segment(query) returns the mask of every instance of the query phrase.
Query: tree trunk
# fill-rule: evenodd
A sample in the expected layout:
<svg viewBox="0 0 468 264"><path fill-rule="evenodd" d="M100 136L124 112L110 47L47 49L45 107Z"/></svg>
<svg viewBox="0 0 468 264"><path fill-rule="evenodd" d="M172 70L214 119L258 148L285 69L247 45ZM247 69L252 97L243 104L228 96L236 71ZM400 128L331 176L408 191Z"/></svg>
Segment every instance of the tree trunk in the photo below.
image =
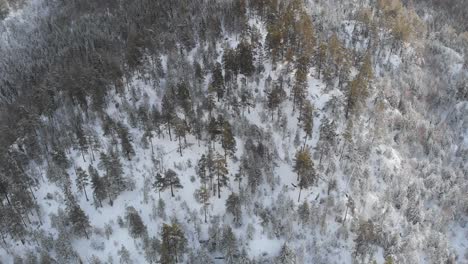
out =
<svg viewBox="0 0 468 264"><path fill-rule="evenodd" d="M7 201L9 206L12 207L11 201L10 200L7 194L5 192L4 195Z"/></svg>
<svg viewBox="0 0 468 264"><path fill-rule="evenodd" d="M298 199L298 204L300 201L301 194L302 188L303 187L300 187L300 189Z"/></svg>
<svg viewBox="0 0 468 264"><path fill-rule="evenodd" d="M179 146L179 151L181 158L183 156L182 153L182 147L181 140L180 136L178 136Z"/></svg>
<svg viewBox="0 0 468 264"><path fill-rule="evenodd" d="M207 207L208 206L204 205L204 222L207 223Z"/></svg>
<svg viewBox="0 0 468 264"><path fill-rule="evenodd" d="M170 184L171 192L172 197L174 197L173 186L174 185Z"/></svg>
<svg viewBox="0 0 468 264"><path fill-rule="evenodd" d="M86 198L86 201L89 201L86 190L86 188L87 187L83 186L83 190Z"/></svg>
<svg viewBox="0 0 468 264"><path fill-rule="evenodd" d="M218 187L217 185L218 193L218 198L221 198L220 193L220 176L218 173L217 181L218 185L217 183Z"/></svg>

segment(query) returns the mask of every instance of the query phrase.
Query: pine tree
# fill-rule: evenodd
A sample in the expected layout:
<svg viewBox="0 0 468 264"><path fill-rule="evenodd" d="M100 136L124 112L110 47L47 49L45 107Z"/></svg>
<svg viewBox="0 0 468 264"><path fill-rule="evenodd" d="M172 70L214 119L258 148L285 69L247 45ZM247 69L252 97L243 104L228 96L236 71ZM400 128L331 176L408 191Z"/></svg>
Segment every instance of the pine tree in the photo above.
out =
<svg viewBox="0 0 468 264"><path fill-rule="evenodd" d="M123 170L122 165L118 156L114 151L110 151L109 155L104 154L106 153L101 153L99 166L106 171L105 177L107 186L106 191L107 195L110 200L110 204L112 205L114 200L117 198L120 193L126 189L126 182L123 176Z"/></svg>
<svg viewBox="0 0 468 264"><path fill-rule="evenodd" d="M198 177L199 175L200 181L206 188L207 178L207 159L205 153L204 155L203 153L198 162L196 170Z"/></svg>
<svg viewBox="0 0 468 264"><path fill-rule="evenodd" d="M373 76L371 59L370 54L367 54L364 59L360 70L355 79L351 82L349 86L349 90L347 95L346 118L348 118L350 112L353 113L357 113L360 105L364 104L364 103L367 98L369 94L369 84Z"/></svg>
<svg viewBox="0 0 468 264"><path fill-rule="evenodd" d="M161 245L161 243L158 238L153 237L146 240L145 241L145 259L148 263L152 264L153 263L157 263L159 259L158 257Z"/></svg>
<svg viewBox="0 0 468 264"><path fill-rule="evenodd" d="M86 160L84 156L84 152L86 152L89 146L89 143L84 132L82 127L81 122L78 122L75 129L76 129L76 136L78 140L79 149L82 155L83 161L86 162Z"/></svg>
<svg viewBox="0 0 468 264"><path fill-rule="evenodd" d="M286 243L284 243L280 251L280 253L278 257L276 259L275 264L294 264L298 263L296 259L296 254L288 247Z"/></svg>
<svg viewBox="0 0 468 264"><path fill-rule="evenodd" d="M169 169L165 172L164 177L160 174L159 173L156 175L156 179L153 185L153 187L159 191L163 191L168 188L172 189L171 190L171 196L174 197L174 189L177 188L183 188L183 187L180 182L180 180L176 172L171 169Z"/></svg>
<svg viewBox="0 0 468 264"><path fill-rule="evenodd" d="M271 92L267 94L267 106L271 113L272 121L273 119L273 115L275 110L279 111L279 107L286 97L286 92L282 89L280 85L275 84L274 87Z"/></svg>
<svg viewBox="0 0 468 264"><path fill-rule="evenodd" d="M172 125L176 116L175 109L175 103L173 98L170 93L171 92L165 92L167 93L163 96L161 109L161 115L165 125L166 125L171 142L172 141L171 128Z"/></svg>
<svg viewBox="0 0 468 264"><path fill-rule="evenodd" d="M135 153L133 147L131 143L131 139L129 135L128 128L123 124L119 122L117 124L117 132L119 136L123 153L127 156L128 160L131 160L131 158Z"/></svg>
<svg viewBox="0 0 468 264"><path fill-rule="evenodd" d="M143 221L138 213L135 208L130 206L126 208L126 216L125 216L129 230L130 233L133 238L140 238L144 237L147 232L147 229Z"/></svg>
<svg viewBox="0 0 468 264"><path fill-rule="evenodd" d="M304 144L303 149L306 145L306 143L308 139L312 137L313 127L314 122L313 121L313 117L314 109L311 102L309 100L305 100L305 102L303 106L302 115L302 126L305 133L304 140Z"/></svg>
<svg viewBox="0 0 468 264"><path fill-rule="evenodd" d="M178 223L174 222L170 225L164 223L162 229L161 238L162 242L161 243L160 262L163 264L171 264L179 262L179 258L185 250L187 242L183 231L180 227Z"/></svg>
<svg viewBox="0 0 468 264"><path fill-rule="evenodd" d="M120 257L119 263L122 264L132 264L133 262L131 260L130 253L126 248L126 247L122 245L120 249L119 249L117 253Z"/></svg>
<svg viewBox="0 0 468 264"><path fill-rule="evenodd" d="M204 215L204 222L207 223L207 208L209 204L209 200L210 196L209 190L205 187L207 186L203 186L196 190L195 195L196 198L198 202L199 202L203 205Z"/></svg>
<svg viewBox="0 0 468 264"><path fill-rule="evenodd" d="M152 125L151 127L155 129L158 136L159 139L160 137L162 132L161 130L161 126L163 122L163 118L160 112L156 107L157 106L153 106L151 112L151 119Z"/></svg>
<svg viewBox="0 0 468 264"><path fill-rule="evenodd" d="M221 249L222 251L225 255L225 259L226 263L232 264L237 263L237 257L239 252L238 247L237 240L235 235L233 232L231 227L226 225L223 229L222 237L221 242Z"/></svg>
<svg viewBox="0 0 468 264"><path fill-rule="evenodd" d="M233 193L231 193L226 201L226 212L227 212L233 215L234 219L233 220L236 226L240 226L242 223L242 212L241 207L240 198L237 194Z"/></svg>
<svg viewBox="0 0 468 264"><path fill-rule="evenodd" d="M70 166L70 162L67 157L63 149L56 145L54 145L52 152L52 159L53 161L59 168L64 169L68 169Z"/></svg>
<svg viewBox="0 0 468 264"><path fill-rule="evenodd" d="M102 207L102 200L104 200L107 196L105 183L103 178L100 177L98 172L95 168L90 165L89 164L88 170L91 180L94 198L98 201L100 206Z"/></svg>
<svg viewBox="0 0 468 264"><path fill-rule="evenodd" d="M330 122L327 118L323 118L320 128L320 136L318 144L320 147L320 159L319 164L321 164L322 158L325 153L326 158L327 157L329 156L330 152L335 145L336 129L335 123L334 122Z"/></svg>
<svg viewBox="0 0 468 264"><path fill-rule="evenodd" d="M80 167L79 166L76 170L76 185L79 191L84 193L87 201L89 201L86 190L86 188L89 184L89 177L87 173Z"/></svg>
<svg viewBox="0 0 468 264"><path fill-rule="evenodd" d="M88 240L89 238L88 231L91 227L88 216L87 216L78 204L74 201L72 201L71 204L68 209L68 217L72 225L72 228L75 234L80 235L80 236L84 234Z"/></svg>
<svg viewBox="0 0 468 264"><path fill-rule="evenodd" d="M299 189L298 203L300 200L301 193L302 189L304 189L309 187L314 184L317 179L317 176L314 167L310 152L308 148L305 148L297 151L295 159L294 170L298 175L298 184Z"/></svg>
<svg viewBox="0 0 468 264"><path fill-rule="evenodd" d="M225 91L224 78L222 74L222 68L220 63L216 63L215 67L212 72L212 79L211 83L212 89L217 95L218 101L220 101L224 96Z"/></svg>
<svg viewBox="0 0 468 264"><path fill-rule="evenodd" d="M227 177L228 171L226 161L219 153L216 153L214 160L214 169L217 179L217 184L218 198L221 198L221 187L225 186L227 183L228 178Z"/></svg>
<svg viewBox="0 0 468 264"><path fill-rule="evenodd" d="M319 46L316 57L317 57L317 65L318 77L320 80L320 75L324 66L325 62L326 62L328 46L327 45L325 42L322 42Z"/></svg>
<svg viewBox="0 0 468 264"><path fill-rule="evenodd" d="M225 160L227 157L229 153L229 156L233 157L236 151L236 141L233 135L231 125L227 121L223 123L222 140L222 146L224 150L225 154Z"/></svg>
<svg viewBox="0 0 468 264"><path fill-rule="evenodd" d="M237 60L239 63L239 72L244 75L249 77L250 76L254 73L255 69L253 62L253 58L252 45L246 41L244 40L239 43L237 47Z"/></svg>
<svg viewBox="0 0 468 264"><path fill-rule="evenodd" d="M304 224L308 223L309 222L310 212L309 205L307 201L305 201L299 206L298 210L298 214L300 219L299 220Z"/></svg>
<svg viewBox="0 0 468 264"><path fill-rule="evenodd" d="M295 79L295 83L292 90L293 94L293 110L294 112L297 105L300 110L301 110L305 97L306 99L307 93L307 89L306 91L307 86L306 81L307 83L308 66L309 62L307 58L303 57L301 57L298 61L296 65Z"/></svg>
<svg viewBox="0 0 468 264"><path fill-rule="evenodd" d="M239 69L239 63L237 59L237 55L235 50L230 48L226 48L223 53L223 57L222 59L225 71L226 77L226 82L230 81L231 79L234 80L238 73Z"/></svg>

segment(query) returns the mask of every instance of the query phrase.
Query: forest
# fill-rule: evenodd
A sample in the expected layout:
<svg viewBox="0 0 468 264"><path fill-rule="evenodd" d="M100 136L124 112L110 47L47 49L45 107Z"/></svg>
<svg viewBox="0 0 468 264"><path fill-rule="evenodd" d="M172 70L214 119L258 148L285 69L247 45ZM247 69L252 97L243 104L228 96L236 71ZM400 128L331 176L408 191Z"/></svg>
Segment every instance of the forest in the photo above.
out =
<svg viewBox="0 0 468 264"><path fill-rule="evenodd" d="M75 0L0 0L0 264L99 263L280 264L322 263L388 264L401 263L468 263L468 43L468 3L464 0Z"/></svg>

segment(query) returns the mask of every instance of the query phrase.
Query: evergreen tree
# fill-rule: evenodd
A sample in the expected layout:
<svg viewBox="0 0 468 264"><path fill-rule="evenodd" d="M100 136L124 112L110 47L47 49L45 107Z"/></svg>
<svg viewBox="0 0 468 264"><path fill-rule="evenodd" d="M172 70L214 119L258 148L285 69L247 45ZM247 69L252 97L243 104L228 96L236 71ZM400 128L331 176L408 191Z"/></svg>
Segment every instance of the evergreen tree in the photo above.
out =
<svg viewBox="0 0 468 264"><path fill-rule="evenodd" d="M76 135L78 142L79 149L82 155L83 161L86 162L86 160L84 156L84 152L86 152L89 146L89 143L85 134L83 130L81 122L78 122L75 129L76 131Z"/></svg>
<svg viewBox="0 0 468 264"><path fill-rule="evenodd" d="M133 147L131 143L131 139L129 135L128 128L123 124L119 122L117 124L117 132L119 136L123 153L127 156L128 160L131 160L131 158L135 153Z"/></svg>
<svg viewBox="0 0 468 264"><path fill-rule="evenodd" d="M370 54L367 54L365 57L359 72L353 81L351 81L347 95L347 102L345 115L347 119L350 112L357 113L360 105L364 104L364 103L367 98L369 94L369 84L373 76Z"/></svg>
<svg viewBox="0 0 468 264"><path fill-rule="evenodd" d="M122 245L120 249L117 252L117 253L120 257L119 263L122 264L132 264L133 262L131 260L130 253L126 248L126 247Z"/></svg>
<svg viewBox="0 0 468 264"><path fill-rule="evenodd" d="M325 42L322 42L319 46L316 57L317 57L317 65L318 77L320 80L320 75L324 66L325 62L326 62L328 46L327 45Z"/></svg>
<svg viewBox="0 0 468 264"><path fill-rule="evenodd" d="M87 195L86 188L89 184L89 177L87 173L80 167L79 166L76 170L76 185L79 191L84 193L87 201L89 200Z"/></svg>
<svg viewBox="0 0 468 264"><path fill-rule="evenodd" d="M230 226L224 226L222 235L221 244L220 246L222 251L225 255L225 259L226 263L232 264L237 263L237 258L239 254L238 249L237 240Z"/></svg>
<svg viewBox="0 0 468 264"><path fill-rule="evenodd" d="M284 91L280 85L275 84L274 87L271 92L267 94L267 106L271 113L272 120L273 120L274 112L276 109L279 113L281 103L285 100L286 96L286 92Z"/></svg>
<svg viewBox="0 0 468 264"><path fill-rule="evenodd" d="M151 127L155 129L159 139L159 136L160 138L162 132L161 130L161 126L163 123L163 119L162 115L158 109L157 110L156 106L153 106L151 112L151 117L152 125Z"/></svg>
<svg viewBox="0 0 468 264"><path fill-rule="evenodd" d="M175 222L170 225L167 224L163 224L161 236L161 252L160 263L165 264L169 264L178 263L181 256L185 250L187 242L183 231L180 227L178 223Z"/></svg>
<svg viewBox="0 0 468 264"><path fill-rule="evenodd" d="M185 121L179 118L175 118L174 124L175 128L175 133L178 139L179 145L179 152L182 157L182 145L181 138L183 137L185 139L187 131L188 131L188 127Z"/></svg>
<svg viewBox="0 0 468 264"><path fill-rule="evenodd" d="M298 107L301 112L304 99L306 98L307 94L307 76L308 72L309 64L308 58L302 57L301 57L296 64L295 81L295 83L292 90L293 94L293 107L294 105L293 111L295 111L295 107L298 106Z"/></svg>
<svg viewBox="0 0 468 264"><path fill-rule="evenodd" d="M140 238L144 237L147 232L147 231L146 227L138 213L135 208L130 206L126 208L126 216L125 216L129 230L130 233L133 238Z"/></svg>
<svg viewBox="0 0 468 264"><path fill-rule="evenodd" d="M304 224L308 223L309 222L310 212L309 205L307 201L305 201L299 206L298 210L299 220Z"/></svg>
<svg viewBox="0 0 468 264"><path fill-rule="evenodd" d="M226 212L227 212L233 215L234 219L233 220L236 226L240 226L242 223L242 212L241 207L240 198L237 194L233 193L231 193L226 201Z"/></svg>
<svg viewBox="0 0 468 264"><path fill-rule="evenodd" d="M230 81L231 79L234 80L237 75L239 71L239 63L237 59L237 55L235 50L230 48L226 48L223 53L223 57L222 59L225 71L226 77L226 82Z"/></svg>
<svg viewBox="0 0 468 264"><path fill-rule="evenodd" d="M209 204L209 200L210 196L209 190L205 187L207 186L203 186L196 190L195 196L198 202L199 202L203 205L204 217L204 222L207 223L207 208Z"/></svg>
<svg viewBox="0 0 468 264"><path fill-rule="evenodd" d="M198 177L199 175L200 181L206 188L207 178L207 159L205 153L204 155L203 153L198 162L196 170Z"/></svg>
<svg viewBox="0 0 468 264"><path fill-rule="evenodd" d="M224 78L222 74L222 68L220 63L216 63L215 67L212 72L212 79L211 83L212 89L217 95L218 101L220 101L224 96L225 91Z"/></svg>
<svg viewBox="0 0 468 264"><path fill-rule="evenodd" d="M154 238L150 238L147 240L145 240L145 259L148 263L152 264L153 263L157 263L159 260L159 254L161 246L161 242L157 238L153 237Z"/></svg>
<svg viewBox="0 0 468 264"><path fill-rule="evenodd" d="M176 172L171 169L169 169L165 172L164 177L160 174L158 173L156 177L155 184L154 182L153 187L157 189L159 191L163 191L168 188L172 189L171 190L171 196L174 197L174 189L177 188L183 188L183 187L180 182L180 180Z"/></svg>
<svg viewBox="0 0 468 264"><path fill-rule="evenodd" d="M302 126L304 130L305 134L304 139L304 145L303 149L306 145L307 139L311 138L312 137L313 127L313 117L314 109L310 101L306 100L303 106L302 115L303 123L302 121Z"/></svg>
<svg viewBox="0 0 468 264"><path fill-rule="evenodd" d="M99 166L107 172L105 177L107 186L106 191L111 205L113 204L113 200L115 200L122 191L126 190L126 186L127 184L123 176L123 170L122 165L118 156L114 151L110 151L109 155L104 154L106 153L101 153Z"/></svg>
<svg viewBox="0 0 468 264"><path fill-rule="evenodd" d="M64 170L69 168L70 166L70 162L67 157L63 149L56 145L54 145L52 152L52 159L55 164L60 168Z"/></svg>
<svg viewBox="0 0 468 264"><path fill-rule="evenodd" d="M236 141L233 135L231 125L227 121L223 123L222 140L222 146L224 150L225 154L225 159L226 159L228 154L232 157L234 156L236 149Z"/></svg>
<svg viewBox="0 0 468 264"><path fill-rule="evenodd" d="M90 165L89 164L88 170L91 180L94 198L98 201L100 206L102 207L102 200L104 200L107 196L106 190L105 181L104 179L100 177L98 172L95 168Z"/></svg>
<svg viewBox="0 0 468 264"><path fill-rule="evenodd" d="M173 98L170 93L171 92L165 92L167 93L163 96L161 109L161 115L168 130L168 133L171 141L172 141L171 128L172 125L176 116L175 109L175 103Z"/></svg>
<svg viewBox="0 0 468 264"><path fill-rule="evenodd" d="M253 58L252 45L246 41L244 40L239 43L237 47L237 60L239 64L239 72L244 75L246 76L250 76L254 73L255 69L253 62Z"/></svg>
<svg viewBox="0 0 468 264"><path fill-rule="evenodd" d="M89 238L88 231L91 227L88 216L87 216L78 204L74 201L72 201L71 204L68 209L68 217L71 223L74 233L80 236L85 235L88 240Z"/></svg>
<svg viewBox="0 0 468 264"><path fill-rule="evenodd" d="M217 179L217 184L218 198L221 198L221 187L223 187L227 184L228 178L227 179L228 171L226 161L218 152L215 156L214 161L214 169Z"/></svg>
<svg viewBox="0 0 468 264"><path fill-rule="evenodd" d="M285 242L281 248L279 256L276 259L275 264L294 264L298 263L296 258L296 254L288 247L286 243Z"/></svg>
<svg viewBox="0 0 468 264"><path fill-rule="evenodd" d="M298 202L300 201L300 197L302 189L307 188L314 184L317 179L317 176L315 171L313 162L311 158L310 152L308 148L303 148L305 149L298 150L295 157L294 171L298 174L298 183L299 191Z"/></svg>

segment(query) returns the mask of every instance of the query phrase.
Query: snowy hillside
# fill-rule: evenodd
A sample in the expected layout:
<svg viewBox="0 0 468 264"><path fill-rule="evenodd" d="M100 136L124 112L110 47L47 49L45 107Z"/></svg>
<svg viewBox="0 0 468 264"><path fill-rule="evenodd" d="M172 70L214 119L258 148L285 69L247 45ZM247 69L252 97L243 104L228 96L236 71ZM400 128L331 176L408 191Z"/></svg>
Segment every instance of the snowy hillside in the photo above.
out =
<svg viewBox="0 0 468 264"><path fill-rule="evenodd" d="M34 1L14 10L12 1L0 0L1 35L0 52L0 135L0 263L376 263L468 263L468 73L467 68L468 34L453 22L464 18L460 14L444 21L442 6L418 1L303 1L293 0L207 1L203 0L159 1L142 0L132 1Z"/></svg>

